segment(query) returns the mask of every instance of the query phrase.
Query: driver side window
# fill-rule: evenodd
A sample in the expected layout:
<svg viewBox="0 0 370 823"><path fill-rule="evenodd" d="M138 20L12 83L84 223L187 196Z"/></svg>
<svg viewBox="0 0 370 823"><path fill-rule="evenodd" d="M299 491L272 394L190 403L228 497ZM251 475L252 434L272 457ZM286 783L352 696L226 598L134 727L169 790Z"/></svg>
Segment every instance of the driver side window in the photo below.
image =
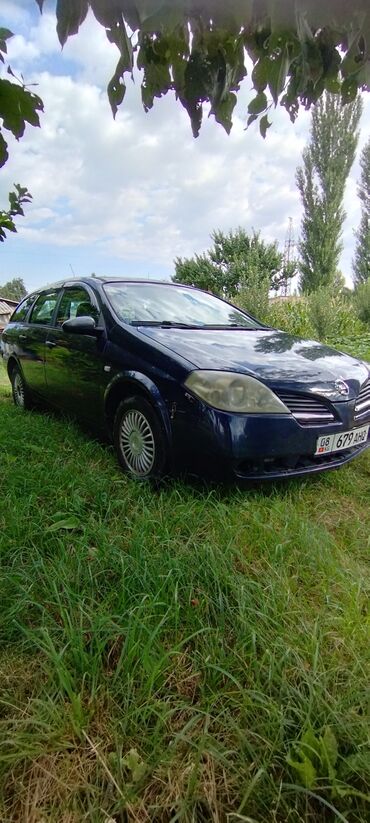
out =
<svg viewBox="0 0 370 823"><path fill-rule="evenodd" d="M91 302L90 298L87 292L80 287L73 287L65 290L60 302L57 313L56 324L58 327L62 327L63 322L72 318L84 316L92 316L97 323L99 314L96 308Z"/></svg>

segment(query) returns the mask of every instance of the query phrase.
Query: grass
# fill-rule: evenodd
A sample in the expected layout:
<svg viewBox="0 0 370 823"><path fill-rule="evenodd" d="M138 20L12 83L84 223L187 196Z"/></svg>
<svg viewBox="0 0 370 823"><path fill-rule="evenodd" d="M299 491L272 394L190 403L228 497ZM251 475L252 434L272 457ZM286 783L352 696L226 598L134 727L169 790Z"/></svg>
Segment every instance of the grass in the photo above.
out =
<svg viewBox="0 0 370 823"><path fill-rule="evenodd" d="M370 452L338 472L279 485L246 490L172 481L158 491L135 483L121 473L110 449L88 438L77 425L44 413L23 413L13 407L7 382L0 376L1 493L0 498L1 615L0 632L0 819L6 821L76 823L80 821L130 823L206 823L336 821L364 823L370 818L369 683L369 538Z"/></svg>

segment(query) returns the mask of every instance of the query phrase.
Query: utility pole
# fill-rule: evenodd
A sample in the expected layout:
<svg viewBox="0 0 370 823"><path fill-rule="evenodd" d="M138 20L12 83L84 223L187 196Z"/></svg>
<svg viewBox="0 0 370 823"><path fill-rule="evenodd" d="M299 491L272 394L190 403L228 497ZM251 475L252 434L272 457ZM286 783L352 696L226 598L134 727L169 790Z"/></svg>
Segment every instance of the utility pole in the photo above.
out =
<svg viewBox="0 0 370 823"><path fill-rule="evenodd" d="M289 216L289 224L285 241L283 261L283 271L286 275L284 278L282 286L282 296L286 297L290 294L291 284L291 277L288 276L291 264L294 259L294 251L295 245L293 225L293 218Z"/></svg>

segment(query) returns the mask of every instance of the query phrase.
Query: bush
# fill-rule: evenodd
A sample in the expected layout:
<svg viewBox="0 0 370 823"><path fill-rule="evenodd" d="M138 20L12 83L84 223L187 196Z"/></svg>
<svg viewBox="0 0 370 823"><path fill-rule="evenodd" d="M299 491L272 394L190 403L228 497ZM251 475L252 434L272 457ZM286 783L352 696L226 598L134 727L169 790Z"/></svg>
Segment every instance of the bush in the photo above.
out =
<svg viewBox="0 0 370 823"><path fill-rule="evenodd" d="M358 286L355 291L353 297L354 306L357 313L358 318L366 325L370 326L370 279L369 279Z"/></svg>
<svg viewBox="0 0 370 823"><path fill-rule="evenodd" d="M237 296L237 303L239 307L247 311L263 322L269 323L269 292L270 282L269 277L262 278L259 272L258 272L248 271L248 281L243 285Z"/></svg>
<svg viewBox="0 0 370 823"><path fill-rule="evenodd" d="M339 335L345 336L354 335L361 333L362 325L357 316L353 306L353 302L349 301L348 297L341 294L334 294L330 288L320 288L310 295L308 299L308 310L312 325L319 339L323 339Z"/></svg>
<svg viewBox="0 0 370 823"><path fill-rule="evenodd" d="M270 301L267 322L275 328L278 328L298 336L309 337L313 336L314 332L308 312L308 299L305 297L292 297L285 299L277 299Z"/></svg>
<svg viewBox="0 0 370 823"><path fill-rule="evenodd" d="M303 337L313 337L322 340L343 336L347 337L359 335L364 331L364 327L355 309L353 301L353 293L347 290L343 293L333 295L332 289L322 288L307 296L295 297L277 301L270 301L267 321L273 326Z"/></svg>
<svg viewBox="0 0 370 823"><path fill-rule="evenodd" d="M348 337L344 336L339 336L331 338L328 341L332 347L349 354L370 364L370 332L366 333L362 333L359 335L352 335Z"/></svg>

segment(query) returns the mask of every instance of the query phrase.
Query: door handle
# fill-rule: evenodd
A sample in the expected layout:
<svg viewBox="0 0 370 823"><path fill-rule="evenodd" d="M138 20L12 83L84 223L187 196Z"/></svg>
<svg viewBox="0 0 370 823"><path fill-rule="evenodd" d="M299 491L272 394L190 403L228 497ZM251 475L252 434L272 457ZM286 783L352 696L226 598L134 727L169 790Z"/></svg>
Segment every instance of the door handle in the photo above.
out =
<svg viewBox="0 0 370 823"><path fill-rule="evenodd" d="M19 340L25 340L27 339L27 335L23 334L20 334L19 336Z"/></svg>
<svg viewBox="0 0 370 823"><path fill-rule="evenodd" d="M45 344L48 348L52 348L56 346L57 344L51 341L47 340L46 339Z"/></svg>

